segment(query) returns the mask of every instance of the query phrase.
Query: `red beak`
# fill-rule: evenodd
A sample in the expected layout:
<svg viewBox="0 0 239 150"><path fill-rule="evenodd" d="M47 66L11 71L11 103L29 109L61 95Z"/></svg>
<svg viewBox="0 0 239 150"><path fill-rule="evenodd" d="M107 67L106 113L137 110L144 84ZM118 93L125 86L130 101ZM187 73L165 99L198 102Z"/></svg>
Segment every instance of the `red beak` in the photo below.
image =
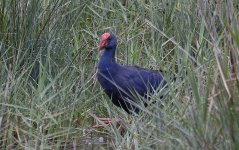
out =
<svg viewBox="0 0 239 150"><path fill-rule="evenodd" d="M106 45L106 40L102 40L99 44L99 50L101 50L105 49Z"/></svg>
<svg viewBox="0 0 239 150"><path fill-rule="evenodd" d="M99 50L102 50L106 48L107 46L107 40L110 36L110 33L107 32L101 35L101 41L99 45Z"/></svg>

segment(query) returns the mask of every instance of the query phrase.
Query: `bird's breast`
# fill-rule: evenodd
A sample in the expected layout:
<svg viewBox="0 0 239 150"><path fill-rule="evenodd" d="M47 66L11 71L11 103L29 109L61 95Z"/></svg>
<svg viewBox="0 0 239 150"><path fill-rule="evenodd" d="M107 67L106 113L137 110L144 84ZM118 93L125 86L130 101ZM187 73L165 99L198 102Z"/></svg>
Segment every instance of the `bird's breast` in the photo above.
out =
<svg viewBox="0 0 239 150"><path fill-rule="evenodd" d="M99 82L103 89L108 90L113 90L113 87L114 89L116 83L115 82L113 77L114 75L113 71L110 69L98 69L97 76L97 78Z"/></svg>

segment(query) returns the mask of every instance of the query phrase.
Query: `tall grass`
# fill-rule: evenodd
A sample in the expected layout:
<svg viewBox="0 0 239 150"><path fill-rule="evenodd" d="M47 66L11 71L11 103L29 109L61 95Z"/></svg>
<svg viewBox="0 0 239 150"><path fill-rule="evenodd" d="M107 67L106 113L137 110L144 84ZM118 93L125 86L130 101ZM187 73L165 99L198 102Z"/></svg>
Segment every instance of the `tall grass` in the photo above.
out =
<svg viewBox="0 0 239 150"><path fill-rule="evenodd" d="M103 131L96 131L100 134L108 134L113 142L104 148L131 149L239 149L239 121L238 114L239 85L238 78L239 36L239 10L237 1L184 1L180 0L174 1L163 0L157 1L102 1L30 0L20 1L11 0L0 2L0 100L1 107L0 126L0 149L62 149L82 148L89 134L97 132L91 129L92 121L92 114L104 115L112 117L119 116L125 122L130 122L125 125L124 135L114 126L108 127ZM143 109L143 113L136 117L128 116L123 110L117 109L103 93L95 78L96 67L100 54L95 49L99 41L98 36L106 31L114 32L119 40L118 44L117 59L119 63L140 65L149 68L165 70L168 78L174 74L178 77L177 81L168 88L170 94L159 100L159 93L155 93L151 98L154 103ZM101 147L100 143L94 147Z"/></svg>

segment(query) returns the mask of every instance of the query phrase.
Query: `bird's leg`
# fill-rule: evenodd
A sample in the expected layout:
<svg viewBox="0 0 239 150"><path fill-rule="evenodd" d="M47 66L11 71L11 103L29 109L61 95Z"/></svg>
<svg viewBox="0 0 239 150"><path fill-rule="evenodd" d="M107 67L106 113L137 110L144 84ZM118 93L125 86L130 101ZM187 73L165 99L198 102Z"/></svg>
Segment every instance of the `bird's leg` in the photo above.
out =
<svg viewBox="0 0 239 150"><path fill-rule="evenodd" d="M94 128L104 128L105 126L106 125L110 126L114 123L112 122L114 122L117 128L125 128L126 127L126 123L121 119L117 117L112 119L110 118L104 118L96 117L97 116L93 117L100 121L104 123L105 125L97 125L91 126Z"/></svg>
<svg viewBox="0 0 239 150"><path fill-rule="evenodd" d="M112 125L112 121L111 118L103 118L97 117L98 121L99 120L107 125L111 126ZM104 125L94 125L93 128L104 128Z"/></svg>

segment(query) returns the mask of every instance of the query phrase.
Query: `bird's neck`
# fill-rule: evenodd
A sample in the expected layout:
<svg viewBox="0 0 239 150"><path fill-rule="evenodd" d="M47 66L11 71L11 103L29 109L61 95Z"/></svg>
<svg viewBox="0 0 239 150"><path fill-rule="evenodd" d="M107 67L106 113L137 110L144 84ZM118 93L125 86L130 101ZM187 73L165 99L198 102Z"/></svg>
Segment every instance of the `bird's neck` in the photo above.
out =
<svg viewBox="0 0 239 150"><path fill-rule="evenodd" d="M111 69L114 65L115 63L116 65L115 56L115 51L116 47L112 47L114 48L106 49L105 49L100 59L99 65L99 69Z"/></svg>

